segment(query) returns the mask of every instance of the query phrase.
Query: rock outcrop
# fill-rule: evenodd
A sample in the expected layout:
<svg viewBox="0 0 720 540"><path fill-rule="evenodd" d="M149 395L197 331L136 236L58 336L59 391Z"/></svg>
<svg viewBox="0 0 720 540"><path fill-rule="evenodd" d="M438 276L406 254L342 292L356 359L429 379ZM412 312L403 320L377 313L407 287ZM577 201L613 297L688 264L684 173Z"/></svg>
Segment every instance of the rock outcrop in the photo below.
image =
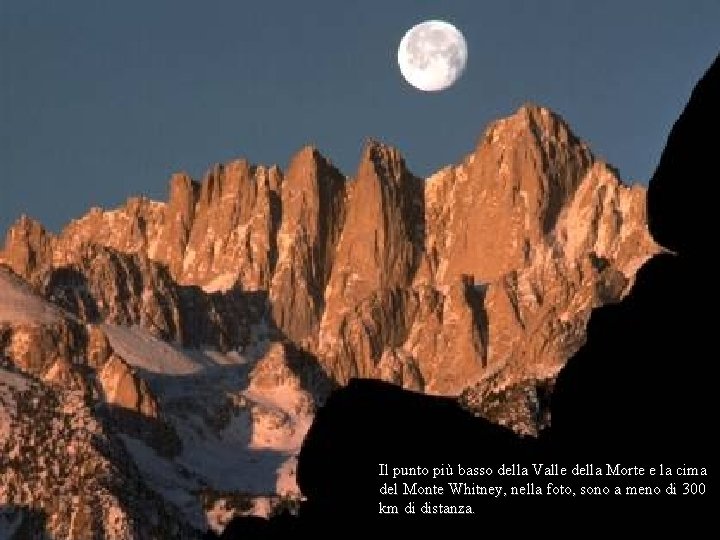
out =
<svg viewBox="0 0 720 540"><path fill-rule="evenodd" d="M412 316L410 285L422 254L423 181L410 173L397 150L372 140L367 142L356 176L349 186L346 220L339 240L335 259L325 295L326 307L319 334L319 355L338 382L345 383L353 376L370 377L386 346L402 344Z"/></svg>
<svg viewBox="0 0 720 540"><path fill-rule="evenodd" d="M78 392L48 388L8 366L0 366L0 506L10 527L1 533L10 531L10 538L63 538L123 540L161 538L198 538L197 534L184 524L178 512L149 488L118 437L107 431Z"/></svg>
<svg viewBox="0 0 720 540"><path fill-rule="evenodd" d="M306 147L292 159L283 184L281 205L282 219L277 241L278 261L270 288L270 297L274 322L291 341L313 347L325 305L324 293L335 261L337 244L343 227L345 215L346 181L343 175L314 148Z"/></svg>
<svg viewBox="0 0 720 540"><path fill-rule="evenodd" d="M102 389L106 403L152 418L158 418L158 405L147 384L144 380L136 376L132 368L120 357L113 353L98 373L98 381Z"/></svg>

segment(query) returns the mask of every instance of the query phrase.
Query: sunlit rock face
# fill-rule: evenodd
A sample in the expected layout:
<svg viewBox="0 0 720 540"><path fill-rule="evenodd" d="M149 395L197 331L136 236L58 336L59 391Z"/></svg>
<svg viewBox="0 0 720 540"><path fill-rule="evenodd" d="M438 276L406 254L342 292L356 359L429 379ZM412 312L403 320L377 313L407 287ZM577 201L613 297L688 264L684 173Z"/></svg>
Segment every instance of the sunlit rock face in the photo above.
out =
<svg viewBox="0 0 720 540"><path fill-rule="evenodd" d="M611 166L597 159L559 116L544 108L526 104L512 116L491 123L463 163L443 168L426 180L413 175L398 150L369 139L354 177L347 178L313 147L304 148L293 157L285 174L277 166L256 166L243 159L212 167L199 184L181 172L172 176L167 204L134 197L116 210L94 209L54 236L28 217L20 219L8 234L2 260L43 293L85 321L142 326L159 338L187 345L209 345L226 350L252 343L252 328L267 327L275 340L287 340L316 356L331 378L342 384L354 376L402 379L397 370L407 372L414 386L433 393L456 394L484 379L550 378L581 343L590 309L623 297L637 269L656 249L646 230L644 188L624 186Z"/></svg>
<svg viewBox="0 0 720 540"><path fill-rule="evenodd" d="M367 140L355 175L346 177L312 146L293 156L286 171L241 160L211 167L200 183L180 172L171 177L168 203L133 197L116 210L93 209L54 235L26 216L19 219L7 234L0 260L0 353L7 366L61 401L75 395L107 436L123 447L144 488L152 488L190 527L219 529L236 513L266 514L278 503L300 496L295 479L295 456L316 411L332 387L358 377L382 379L415 391L454 396L476 413L530 435L547 422L546 403L558 371L583 342L591 309L620 299L630 290L637 269L658 250L647 232L644 188L625 186L611 166L595 158L562 119L547 109L529 105L489 126L467 158L424 179L415 175L398 150L375 140ZM0 491L0 503L25 504L19 494ZM120 501L117 512L136 512ZM29 486L25 475L11 481ZM58 520L72 517L60 508Z"/></svg>

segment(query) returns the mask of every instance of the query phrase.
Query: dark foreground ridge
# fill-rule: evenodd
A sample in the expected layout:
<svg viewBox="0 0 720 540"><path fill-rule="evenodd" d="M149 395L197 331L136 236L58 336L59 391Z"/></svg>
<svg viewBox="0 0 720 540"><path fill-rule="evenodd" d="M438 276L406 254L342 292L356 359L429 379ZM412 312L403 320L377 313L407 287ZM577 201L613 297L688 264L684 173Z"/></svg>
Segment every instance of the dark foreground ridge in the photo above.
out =
<svg viewBox="0 0 720 540"><path fill-rule="evenodd" d="M663 526L669 522L701 527L709 521L709 502L715 498L716 410L714 369L715 321L705 314L717 305L713 257L716 241L716 225L708 223L718 203L704 193L720 180L716 163L720 139L720 61L718 57L694 90L689 103L673 128L648 191L649 223L654 238L671 252L653 258L639 271L632 292L623 302L592 312L586 345L566 364L557 381L551 407L552 425L536 439L525 438L473 416L451 400L412 393L378 381L356 380L336 391L318 413L302 447L298 469L299 486L307 498L296 517L284 515L268 520L235 518L221 538L257 538L295 532L328 533L331 538L358 530L389 531L401 524L406 534L439 524L448 532L462 531L505 516L513 516L507 527L551 531L564 519L577 519L577 511L588 511L598 526L606 520L598 510L606 505L638 524ZM482 496L448 496L448 482L466 482L469 486L502 487L502 493L534 482L546 491L548 482L569 487L577 494L590 475L533 476L532 463L555 463L570 469L576 465L599 464L605 474L598 486L666 488L669 479L659 477L659 465L683 471L670 478L677 483L678 495L639 496L498 496L495 490ZM473 516L422 514L418 507L426 501L431 505L472 505ZM402 497L405 483L428 489L433 485L444 486L445 495ZM494 475L459 477L459 466L492 468ZM705 495L680 495L683 483L704 483ZM393 467L429 467L429 477L416 469L393 479ZM432 479L432 470L449 465L454 477ZM380 503L399 505L398 515L380 514ZM379 488L397 483L400 495L382 495ZM504 466L515 472L529 468L530 476L497 474ZM403 509L409 500L416 501L416 514L406 514ZM697 468L706 467L708 476L689 475ZM380 464L389 464L388 476L381 476ZM333 529L333 523L342 523L342 529ZM608 465L623 465L614 471Z"/></svg>

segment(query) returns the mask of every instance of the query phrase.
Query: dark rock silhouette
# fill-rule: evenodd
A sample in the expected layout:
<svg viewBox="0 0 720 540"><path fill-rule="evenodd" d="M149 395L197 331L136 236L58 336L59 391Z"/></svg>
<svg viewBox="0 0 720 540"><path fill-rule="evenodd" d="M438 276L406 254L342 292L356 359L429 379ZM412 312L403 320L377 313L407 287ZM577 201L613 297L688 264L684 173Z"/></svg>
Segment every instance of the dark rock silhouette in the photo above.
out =
<svg viewBox="0 0 720 540"><path fill-rule="evenodd" d="M716 157L719 142L718 127L720 123L720 69L717 59L693 90L690 101L670 132L665 149L647 192L648 219L650 231L655 240L668 249L681 255L681 261L704 267L711 258L708 244L714 235L711 230L716 202L713 197L706 197L707 187L714 188L712 181L718 179Z"/></svg>
<svg viewBox="0 0 720 540"><path fill-rule="evenodd" d="M439 522L447 533L465 530L469 518L475 527L500 513L513 516L510 528L543 530L541 518L555 529L570 511L584 510L594 517L593 526L607 526L599 509L608 505L634 523L653 528L680 521L687 527L709 524L708 501L683 495L580 497L405 497L380 494L383 481L421 485L459 481L458 465L492 467L554 462L570 467L588 463L651 467L707 467L708 476L671 477L676 482L702 482L706 487L705 498L715 495L713 462L718 450L715 441L715 379L710 375L714 358L714 321L710 316L716 305L713 256L714 232L709 227L712 208L704 186L718 180L715 153L720 144L720 56L693 90L690 102L672 130L648 191L649 222L653 237L669 251L650 260L637 275L633 290L621 303L592 312L586 345L569 361L557 379L551 404L551 426L536 439L521 437L463 411L453 400L415 394L378 381L356 380L334 392L317 415L300 454L297 480L307 498L296 519L263 523L235 519L222 538L239 538L247 530L255 537L269 536L290 525L313 533L327 530L329 523L343 522L343 531L366 529L382 532L402 523L404 533L420 531ZM451 479L420 476L396 478L379 476L381 463L401 467L453 465L455 476ZM432 504L473 505L473 516L406 515L403 508L409 499ZM597 484L621 487L643 485L665 489L668 480L646 473L641 477L619 477ZM538 477L496 476L467 478L468 482L489 486L522 486ZM550 481L578 490L589 477L542 478L543 487ZM379 515L379 501L400 506L398 515Z"/></svg>
<svg viewBox="0 0 720 540"><path fill-rule="evenodd" d="M713 232L710 227L712 197L699 196L705 186L718 178L715 153L720 141L720 56L697 85L686 108L674 126L648 190L648 210L649 226L655 240L672 252L652 258L637 274L635 287L622 303L603 307L593 313L588 328L587 343L567 364L558 377L552 404L552 426L547 436L556 450L569 454L610 459L655 460L680 463L705 462L715 455L709 428L714 408L713 379L707 372L715 323L705 314L717 297L711 272Z"/></svg>

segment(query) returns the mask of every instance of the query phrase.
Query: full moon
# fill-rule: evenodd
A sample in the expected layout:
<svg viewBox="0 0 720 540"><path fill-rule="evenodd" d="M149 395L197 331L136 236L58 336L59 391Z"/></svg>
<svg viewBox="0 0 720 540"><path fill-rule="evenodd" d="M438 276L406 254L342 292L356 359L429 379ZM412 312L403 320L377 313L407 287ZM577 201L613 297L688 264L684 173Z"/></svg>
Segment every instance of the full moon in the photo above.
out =
<svg viewBox="0 0 720 540"><path fill-rule="evenodd" d="M432 20L417 24L407 31L400 43L397 54L399 67L403 76L412 86L423 91L440 91L448 88L456 82L462 74L465 68L468 54L466 42L461 32L454 26L444 21Z"/></svg>

